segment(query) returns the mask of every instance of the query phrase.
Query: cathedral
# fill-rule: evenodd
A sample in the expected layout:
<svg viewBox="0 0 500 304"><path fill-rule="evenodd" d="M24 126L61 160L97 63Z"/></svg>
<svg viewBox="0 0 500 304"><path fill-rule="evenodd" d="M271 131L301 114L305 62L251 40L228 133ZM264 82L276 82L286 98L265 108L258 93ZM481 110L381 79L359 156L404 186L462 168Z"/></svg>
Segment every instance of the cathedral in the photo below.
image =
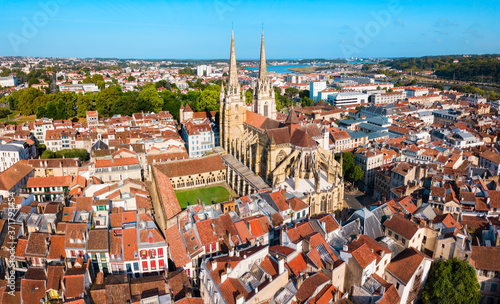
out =
<svg viewBox="0 0 500 304"><path fill-rule="evenodd" d="M277 121L275 94L268 77L265 54L264 33L262 35L258 78L254 86L254 93L251 105L247 105L239 84L233 31L231 39L230 57L228 78L226 87L221 86L220 97L220 140L222 148L254 173L259 176L272 188L286 190L309 204L311 214L340 211L344 208L344 185L341 165L334 159L334 155L327 150L329 139L328 127L323 129L314 124L301 125L296 113L292 108L284 122Z"/></svg>

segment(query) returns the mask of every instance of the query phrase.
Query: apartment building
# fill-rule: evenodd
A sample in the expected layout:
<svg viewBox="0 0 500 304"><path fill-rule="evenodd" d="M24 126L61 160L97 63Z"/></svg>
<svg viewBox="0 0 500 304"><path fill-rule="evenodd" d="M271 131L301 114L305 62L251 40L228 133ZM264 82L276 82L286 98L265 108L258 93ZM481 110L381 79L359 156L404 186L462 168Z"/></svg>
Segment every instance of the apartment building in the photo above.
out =
<svg viewBox="0 0 500 304"><path fill-rule="evenodd" d="M36 155L32 155L32 150L30 146L27 142L14 140L1 145L0 146L0 172L4 171L16 163L20 160L27 160Z"/></svg>
<svg viewBox="0 0 500 304"><path fill-rule="evenodd" d="M360 182L359 187L364 191L370 192L374 190L373 189L375 178L376 171L375 169L383 165L384 165L384 154L380 151L371 151L364 148L360 148L354 153L355 159L355 164L360 166L364 173L362 180Z"/></svg>
<svg viewBox="0 0 500 304"><path fill-rule="evenodd" d="M211 123L209 119L197 120L193 120L191 119L186 121L182 125L182 137L186 145L188 152L189 158L196 157L200 157L213 150L215 146L215 138Z"/></svg>

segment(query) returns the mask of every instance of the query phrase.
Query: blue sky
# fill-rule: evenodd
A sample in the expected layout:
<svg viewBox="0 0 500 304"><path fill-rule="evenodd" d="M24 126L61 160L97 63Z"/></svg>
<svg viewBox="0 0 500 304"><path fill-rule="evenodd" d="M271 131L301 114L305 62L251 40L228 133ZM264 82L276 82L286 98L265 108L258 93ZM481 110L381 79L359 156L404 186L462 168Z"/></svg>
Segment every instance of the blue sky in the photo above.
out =
<svg viewBox="0 0 500 304"><path fill-rule="evenodd" d="M239 0L133 1L127 0L117 1L95 0L81 1L62 0L0 1L0 56L15 55L26 56L147 58L203 59L218 58L228 58L231 27L234 23L237 59L257 59L259 54L261 24L264 23L267 58L297 58L393 57L456 54L471 54L500 53L500 0L466 1L389 0L385 1L336 0L324 1L295 0L283 1L272 0L262 1Z"/></svg>

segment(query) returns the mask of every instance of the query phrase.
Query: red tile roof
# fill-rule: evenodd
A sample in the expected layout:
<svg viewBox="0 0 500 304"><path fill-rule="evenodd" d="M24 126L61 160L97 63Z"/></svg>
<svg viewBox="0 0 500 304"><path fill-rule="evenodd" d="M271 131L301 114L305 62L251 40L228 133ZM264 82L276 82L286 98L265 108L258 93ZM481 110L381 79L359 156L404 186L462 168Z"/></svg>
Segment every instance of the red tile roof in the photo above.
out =
<svg viewBox="0 0 500 304"><path fill-rule="evenodd" d="M419 266L426 257L426 255L415 249L411 247L404 250L400 253L390 262L386 268L386 271L390 272L394 276L406 284L408 283L417 270Z"/></svg>
<svg viewBox="0 0 500 304"><path fill-rule="evenodd" d="M500 247L473 246L472 245L471 265L477 269L485 270L500 271Z"/></svg>
<svg viewBox="0 0 500 304"><path fill-rule="evenodd" d="M174 190L169 177L159 170L157 166L153 166L153 171L156 178L157 186L158 191L159 190L159 194L163 208L166 214L166 221L172 218L176 215L181 212L181 208L178 201Z"/></svg>
<svg viewBox="0 0 500 304"><path fill-rule="evenodd" d="M131 228L127 229L123 229L123 241L124 261L129 261L138 260L138 248L137 229L135 228ZM137 252L137 255L134 255L134 252Z"/></svg>
<svg viewBox="0 0 500 304"><path fill-rule="evenodd" d="M417 232L419 228L419 225L409 220L398 214L394 214L391 219L387 220L384 222L384 226L397 233L407 239L410 240Z"/></svg>
<svg viewBox="0 0 500 304"><path fill-rule="evenodd" d="M64 259L66 256L64 245L65 239L65 235L50 235L49 242L50 242L49 251L47 258L50 259Z"/></svg>
<svg viewBox="0 0 500 304"><path fill-rule="evenodd" d="M10 191L11 189L34 170L34 168L28 165L26 160L20 160L13 165L7 169L0 173L0 190Z"/></svg>
<svg viewBox="0 0 500 304"><path fill-rule="evenodd" d="M200 221L195 223L197 228L201 243L202 246L210 245L211 244L218 243L218 237L215 230L211 219L206 219L208 220Z"/></svg>
<svg viewBox="0 0 500 304"><path fill-rule="evenodd" d="M363 269L367 267L372 262L377 260L377 255L371 251L370 247L366 244L358 241L354 241L349 244L349 251L352 255L353 257Z"/></svg>
<svg viewBox="0 0 500 304"><path fill-rule="evenodd" d="M286 202L286 200L282 193L279 191L275 192L269 193L270 196L278 207L278 211L282 212L283 211L289 210L290 208Z"/></svg>
<svg viewBox="0 0 500 304"><path fill-rule="evenodd" d="M307 299L309 299L320 285L324 284L330 281L330 280L322 271L311 276L305 280L304 281L298 291L295 297L303 303L305 303Z"/></svg>
<svg viewBox="0 0 500 304"><path fill-rule="evenodd" d="M433 221L434 224L438 223L442 223L446 228L449 228L456 227L460 229L461 228L461 224L456 221L451 215L452 214L442 214L444 215L439 215L434 218Z"/></svg>
<svg viewBox="0 0 500 304"><path fill-rule="evenodd" d="M120 166L135 165L140 163L136 157L124 157L122 158L104 159L100 159L96 160L95 167L95 168L114 167Z"/></svg>
<svg viewBox="0 0 500 304"><path fill-rule="evenodd" d="M83 274L79 274L77 275L73 275L69 276L65 275L63 279L65 288L64 293L65 297L70 299L75 298L77 298L84 294L85 290L84 280L84 276Z"/></svg>
<svg viewBox="0 0 500 304"><path fill-rule="evenodd" d="M37 187L65 187L63 186L69 187L72 181L72 177L70 176L55 176L51 177L30 177L28 181L27 186L28 188Z"/></svg>
<svg viewBox="0 0 500 304"><path fill-rule="evenodd" d="M183 241L180 233L176 225L174 225L166 230L166 235L170 253L172 259L176 267L185 267L191 260L187 254L186 247Z"/></svg>
<svg viewBox="0 0 500 304"><path fill-rule="evenodd" d="M169 162L166 163L154 165L154 168L161 172L165 175L169 177L175 177L193 175L208 172L223 170L227 169L226 168L222 159L222 158L219 154L209 156L200 158L189 159Z"/></svg>

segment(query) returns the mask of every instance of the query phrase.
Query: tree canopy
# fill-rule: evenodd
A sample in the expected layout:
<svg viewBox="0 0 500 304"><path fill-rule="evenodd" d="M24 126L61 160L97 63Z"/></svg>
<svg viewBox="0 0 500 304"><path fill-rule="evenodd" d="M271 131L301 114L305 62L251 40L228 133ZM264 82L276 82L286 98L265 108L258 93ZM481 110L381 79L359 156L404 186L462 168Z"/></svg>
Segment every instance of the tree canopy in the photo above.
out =
<svg viewBox="0 0 500 304"><path fill-rule="evenodd" d="M353 153L351 152L346 152L344 153L343 154L343 158L342 169L344 178L349 181L354 182L358 181L362 179L364 175L364 173L361 167L360 166L355 164L355 158ZM340 155L337 155L336 158L337 161L340 161Z"/></svg>
<svg viewBox="0 0 500 304"><path fill-rule="evenodd" d="M90 95L78 94L77 99L76 105L77 107L77 116L80 117L86 117L86 112L92 110L93 100L93 95Z"/></svg>
<svg viewBox="0 0 500 304"><path fill-rule="evenodd" d="M470 57L456 56L430 56L418 58L400 58L389 61L385 64L395 69L408 71L413 70L413 72L425 70L433 70L436 75L444 78L470 81L493 82L500 83L500 62L495 55L479 55Z"/></svg>
<svg viewBox="0 0 500 304"><path fill-rule="evenodd" d="M435 304L446 303L469 304L479 303L481 296L480 291L480 286L478 282L474 268L466 261L460 261L455 258L444 261L440 261L431 269L429 277L424 287L421 298L424 304L431 303Z"/></svg>
<svg viewBox="0 0 500 304"><path fill-rule="evenodd" d="M199 99L196 110L199 111L217 111L219 108L219 100L220 86L216 85L210 85L204 90L202 92Z"/></svg>
<svg viewBox="0 0 500 304"><path fill-rule="evenodd" d="M43 95L43 92L37 89L33 88L27 88L25 89L19 90L13 93L12 95L16 100L15 104L17 109L19 109L22 115L31 115L35 113L40 105L39 102L35 102L36 98Z"/></svg>
<svg viewBox="0 0 500 304"><path fill-rule="evenodd" d="M41 156L40 157L41 159L60 158L78 158L82 161L83 161L87 160L88 156L88 151L85 149L65 149L58 151L44 150Z"/></svg>
<svg viewBox="0 0 500 304"><path fill-rule="evenodd" d="M99 92L95 93L95 105L96 109L102 117L110 116L111 112L111 108L114 102L120 97L121 93L121 88L117 86L111 86L108 88L104 89Z"/></svg>

